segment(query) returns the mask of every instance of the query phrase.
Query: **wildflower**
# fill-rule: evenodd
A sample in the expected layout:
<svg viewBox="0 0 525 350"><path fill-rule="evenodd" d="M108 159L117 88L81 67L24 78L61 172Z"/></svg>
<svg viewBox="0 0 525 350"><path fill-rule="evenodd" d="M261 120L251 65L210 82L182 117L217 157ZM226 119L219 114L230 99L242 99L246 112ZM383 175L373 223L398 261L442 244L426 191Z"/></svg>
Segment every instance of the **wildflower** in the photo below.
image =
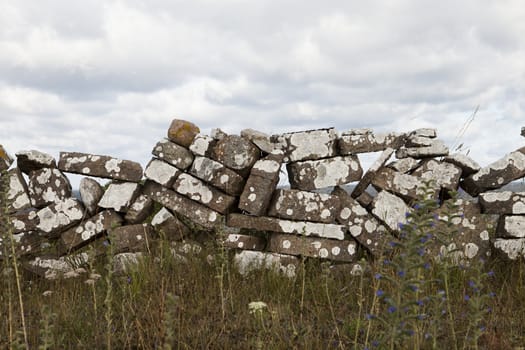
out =
<svg viewBox="0 0 525 350"><path fill-rule="evenodd" d="M409 284L409 288L414 292L418 291L419 289L417 285L415 285L411 284L410 286Z"/></svg>
<svg viewBox="0 0 525 350"><path fill-rule="evenodd" d="M376 296L380 297L384 295L385 294L383 290L380 289L376 291Z"/></svg>
<svg viewBox="0 0 525 350"><path fill-rule="evenodd" d="M384 259L386 260L383 260L383 264L386 265L388 265L392 262L388 259Z"/></svg>
<svg viewBox="0 0 525 350"><path fill-rule="evenodd" d="M426 251L422 248L420 248L417 250L417 254L420 256L424 256L425 252Z"/></svg>
<svg viewBox="0 0 525 350"><path fill-rule="evenodd" d="M496 296L496 293L494 292L490 292L489 294L489 298L490 297L492 298Z"/></svg>
<svg viewBox="0 0 525 350"><path fill-rule="evenodd" d="M394 306L389 306L387 310L389 313L393 313L397 311L397 308Z"/></svg>
<svg viewBox="0 0 525 350"><path fill-rule="evenodd" d="M389 242L390 247L392 247L392 248L397 246L397 243L393 241Z"/></svg>
<svg viewBox="0 0 525 350"><path fill-rule="evenodd" d="M469 301L470 300L470 296L469 295L465 295L464 298L465 301Z"/></svg>
<svg viewBox="0 0 525 350"><path fill-rule="evenodd" d="M424 304L425 303L421 300L417 300L416 303L418 306L423 306Z"/></svg>
<svg viewBox="0 0 525 350"><path fill-rule="evenodd" d="M406 274L404 270L399 270L401 271L398 271L397 275L400 277L405 277Z"/></svg>
<svg viewBox="0 0 525 350"><path fill-rule="evenodd" d="M127 279L127 283L130 284L131 284L132 280L131 276L128 276Z"/></svg>
<svg viewBox="0 0 525 350"><path fill-rule="evenodd" d="M102 243L105 247L109 246L110 244L108 240L104 240Z"/></svg>
<svg viewBox="0 0 525 350"><path fill-rule="evenodd" d="M398 222L398 227L401 231L403 229L405 225L404 224L400 222L399 224Z"/></svg>
<svg viewBox="0 0 525 350"><path fill-rule="evenodd" d="M376 277L374 278L378 280L381 279L383 277L380 273L376 273L374 277Z"/></svg>
<svg viewBox="0 0 525 350"><path fill-rule="evenodd" d="M418 316L417 314L417 319L420 320L424 320L426 317L427 316L423 314L419 314Z"/></svg>
<svg viewBox="0 0 525 350"><path fill-rule="evenodd" d="M368 320L374 319L375 317L374 315L367 313L365 313L365 319Z"/></svg>
<svg viewBox="0 0 525 350"><path fill-rule="evenodd" d="M471 288L474 288L476 285L474 281L470 280L469 281L468 283Z"/></svg>
<svg viewBox="0 0 525 350"><path fill-rule="evenodd" d="M431 266L429 262L427 262L423 265L424 269L429 270Z"/></svg>
<svg viewBox="0 0 525 350"><path fill-rule="evenodd" d="M261 313L262 313L263 310L267 308L267 304L265 302L259 301L253 301L255 302L250 302L248 305L248 307L250 314Z"/></svg>
<svg viewBox="0 0 525 350"><path fill-rule="evenodd" d="M495 274L493 270L492 270L488 272L487 275L487 276L492 277L495 275Z"/></svg>
<svg viewBox="0 0 525 350"><path fill-rule="evenodd" d="M421 205L418 203L417 203L412 207L415 207L413 208L417 210L421 209Z"/></svg>
<svg viewBox="0 0 525 350"><path fill-rule="evenodd" d="M372 346L374 347L378 347L380 345L379 341L375 340L373 341L372 342Z"/></svg>
<svg viewBox="0 0 525 350"><path fill-rule="evenodd" d="M485 326L480 326L479 328L481 332L485 332L486 328Z"/></svg>
<svg viewBox="0 0 525 350"><path fill-rule="evenodd" d="M410 329L406 331L406 334L410 336L414 335L414 330Z"/></svg>

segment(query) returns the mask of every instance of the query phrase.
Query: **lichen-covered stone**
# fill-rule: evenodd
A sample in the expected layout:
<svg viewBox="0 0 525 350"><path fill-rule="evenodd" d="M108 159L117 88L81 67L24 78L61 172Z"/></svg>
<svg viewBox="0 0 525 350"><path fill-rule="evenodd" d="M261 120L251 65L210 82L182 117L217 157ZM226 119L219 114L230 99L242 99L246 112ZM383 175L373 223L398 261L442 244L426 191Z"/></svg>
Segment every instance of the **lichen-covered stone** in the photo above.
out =
<svg viewBox="0 0 525 350"><path fill-rule="evenodd" d="M125 252L114 255L112 260L113 260L112 268L115 275L122 275L129 274L131 270L136 269L138 265L143 257L143 252Z"/></svg>
<svg viewBox="0 0 525 350"><path fill-rule="evenodd" d="M411 212L411 208L409 208L401 198L382 189L377 195L372 202L372 213L377 219L391 230L394 231L398 231L400 224L406 224L407 220L407 213Z"/></svg>
<svg viewBox="0 0 525 350"><path fill-rule="evenodd" d="M22 257L27 258L27 256L34 256L43 253L46 249L50 247L49 240L40 233L36 231L24 231L26 232L13 233L13 240L15 253L17 257ZM6 257L4 255L4 249L8 247L4 247L5 242L3 238L0 237L0 260ZM6 254L11 257L11 247L9 241L9 249Z"/></svg>
<svg viewBox="0 0 525 350"><path fill-rule="evenodd" d="M171 187L175 181L175 180L181 173L181 171L168 163L158 159L152 159L145 168L144 175L147 179L154 181L166 187Z"/></svg>
<svg viewBox="0 0 525 350"><path fill-rule="evenodd" d="M20 151L15 154L17 159L17 166L23 173L28 174L32 171L39 170L45 168L56 168L56 161L54 157L46 153L35 150L30 150L28 151Z"/></svg>
<svg viewBox="0 0 525 350"><path fill-rule="evenodd" d="M79 186L79 191L81 199L87 212L88 216L92 216L96 214L98 210L98 204L104 194L104 190L102 186L96 180L86 177L81 179Z"/></svg>
<svg viewBox="0 0 525 350"><path fill-rule="evenodd" d="M260 217L237 214L229 214L227 217L227 226L264 231L278 232L308 236L314 236L318 237L342 240L345 238L346 228L344 225L328 224L317 223L313 222L284 220L271 217Z"/></svg>
<svg viewBox="0 0 525 350"><path fill-rule="evenodd" d="M497 189L512 181L525 176L525 147L524 147L508 154L501 159L483 168L477 172L464 179L461 186L466 192L473 196L477 196L480 192L485 192L492 189Z"/></svg>
<svg viewBox="0 0 525 350"><path fill-rule="evenodd" d="M103 234L108 230L117 226L120 226L123 221L121 216L112 210L104 210L92 217L85 220L79 225L76 227L71 228L63 232L60 236L60 250L65 253L67 253L77 249L85 245Z"/></svg>
<svg viewBox="0 0 525 350"><path fill-rule="evenodd" d="M482 192L479 196L479 200L483 213L490 214L495 214L502 215L500 214L515 215L525 215L525 192L499 191Z"/></svg>
<svg viewBox="0 0 525 350"><path fill-rule="evenodd" d="M462 169L462 177L466 177L475 173L479 171L481 168L478 163L468 156L460 153L456 153L446 156L443 160L446 162L451 163L457 166Z"/></svg>
<svg viewBox="0 0 525 350"><path fill-rule="evenodd" d="M243 129L240 133L241 136L254 144L262 151L268 154L274 152L276 149L280 151L282 147L271 141L271 137L265 133L251 129Z"/></svg>
<svg viewBox="0 0 525 350"><path fill-rule="evenodd" d="M419 137L432 138L436 138L437 136L437 130L434 128L418 128L420 129L413 130L413 131L409 133L409 137Z"/></svg>
<svg viewBox="0 0 525 350"><path fill-rule="evenodd" d="M339 149L339 153L342 155L346 155L372 152L383 151L389 148L397 149L404 144L406 135L398 133L381 133L375 134L371 129L352 129L342 133L338 141Z"/></svg>
<svg viewBox="0 0 525 350"><path fill-rule="evenodd" d="M107 209L112 209L118 212L126 213L129 208L139 194L140 192L140 185L136 183L132 182L114 182L109 185L97 206Z"/></svg>
<svg viewBox="0 0 525 350"><path fill-rule="evenodd" d="M408 173L415 169L419 166L420 162L419 160L410 157L406 157L392 162L386 165L388 167L400 173Z"/></svg>
<svg viewBox="0 0 525 350"><path fill-rule="evenodd" d="M211 157L215 146L219 140L207 135L197 134L192 143L189 147L189 149L194 155L206 157Z"/></svg>
<svg viewBox="0 0 525 350"><path fill-rule="evenodd" d="M496 232L497 237L502 238L525 238L525 215L502 215L499 220Z"/></svg>
<svg viewBox="0 0 525 350"><path fill-rule="evenodd" d="M337 134L334 128L329 128L327 129L322 129L288 133L280 135L275 135L271 136L271 142L278 145L285 155L284 162L294 162L308 160L315 160L325 158L333 157L337 155L337 151L336 147L337 143Z"/></svg>
<svg viewBox="0 0 525 350"><path fill-rule="evenodd" d="M493 241L493 249L495 254L503 257L509 260L516 260L525 257L525 238L521 238L517 239L516 238L508 239L502 238L498 238Z"/></svg>
<svg viewBox="0 0 525 350"><path fill-rule="evenodd" d="M22 174L18 168L13 168L15 169L8 170L5 175L8 179L1 179L5 184L7 186L5 198L8 203L3 203L3 196L0 196L0 205L8 207L7 208L8 213L11 213L31 207L31 203L30 198L28 194L27 185L22 175ZM2 177L1 173L0 177Z"/></svg>
<svg viewBox="0 0 525 350"><path fill-rule="evenodd" d="M124 219L126 223L133 224L138 224L144 222L151 213L153 209L153 200L150 198L142 194L140 194L131 205L128 209L125 215Z"/></svg>
<svg viewBox="0 0 525 350"><path fill-rule="evenodd" d="M260 152L259 148L249 141L237 135L231 135L225 137L219 141L217 143L213 149L211 158L226 166L227 167L236 171L240 174L246 176L248 175L249 171L254 164L260 157L261 152Z"/></svg>
<svg viewBox="0 0 525 350"><path fill-rule="evenodd" d="M374 197L369 193L365 191L366 192L364 192L356 198L355 198L358 203L365 208L370 208Z"/></svg>
<svg viewBox="0 0 525 350"><path fill-rule="evenodd" d="M10 216L10 220L12 231L15 234L24 232L35 231L37 227L38 221L37 210L33 208L22 210L23 211L18 211Z"/></svg>
<svg viewBox="0 0 525 350"><path fill-rule="evenodd" d="M358 157L353 155L342 157L335 157L318 160L313 160L298 162L287 164L287 170L291 188L308 191L309 190L320 189L333 186L346 184L361 179L363 172Z"/></svg>
<svg viewBox="0 0 525 350"><path fill-rule="evenodd" d="M186 218L192 222L205 228L212 229L214 228L223 221L223 216L217 212L203 205L189 199L171 190L167 189L156 183L151 181L146 181L143 189L143 193L162 205Z"/></svg>
<svg viewBox="0 0 525 350"><path fill-rule="evenodd" d="M191 234L191 230L181 221L174 215L165 208L163 206L152 219L151 223L155 230L160 233L160 236L164 239L171 241L179 241L183 239Z"/></svg>
<svg viewBox="0 0 525 350"><path fill-rule="evenodd" d="M272 253L248 250L244 250L235 254L234 259L234 264L240 274L244 276L253 271L257 271L263 269L271 270L277 273L282 273L285 277L294 278L296 275L296 271L299 267L300 261L297 257L283 254Z"/></svg>
<svg viewBox="0 0 525 350"><path fill-rule="evenodd" d="M395 151L393 148L387 148L382 152L380 156L369 168L354 188L351 194L353 198L357 198L368 188L376 174L379 170L385 166L386 162L390 159L392 155Z"/></svg>
<svg viewBox="0 0 525 350"><path fill-rule="evenodd" d="M445 190L454 191L458 189L460 179L462 172L461 168L449 162L441 162L433 159L422 162L424 163L411 174L421 179L421 181L430 185L438 187Z"/></svg>
<svg viewBox="0 0 525 350"><path fill-rule="evenodd" d="M80 174L88 176L98 177L131 182L137 182L141 180L143 172L141 165L139 163L128 160L123 160L103 155L97 155L75 152L61 152L59 157L58 168L65 172Z"/></svg>
<svg viewBox="0 0 525 350"><path fill-rule="evenodd" d="M261 251L265 249L266 245L266 240L262 237L257 236L253 235L239 234L232 234L234 233L226 235L225 239L220 240L220 244L227 248L234 249L243 249Z"/></svg>
<svg viewBox="0 0 525 350"><path fill-rule="evenodd" d="M325 239L309 237L301 237L296 235L280 234L272 234L270 236L267 249L272 252L284 254L326 259L337 261L351 262L356 260L357 249L357 245L355 241L351 240L342 241L338 240Z"/></svg>
<svg viewBox="0 0 525 350"><path fill-rule="evenodd" d="M157 143L152 150L152 154L159 159L164 161L172 165L181 170L185 170L190 167L193 161L194 157L192 153L187 149L167 139L163 139Z"/></svg>
<svg viewBox="0 0 525 350"><path fill-rule="evenodd" d="M149 224L145 223L143 224L127 225L114 228L110 230L110 241L115 253L130 252L147 251L151 245L155 234L153 227Z"/></svg>
<svg viewBox="0 0 525 350"><path fill-rule="evenodd" d="M210 137L216 140L220 140L229 135L221 129L219 128L213 128L210 133Z"/></svg>
<svg viewBox="0 0 525 350"><path fill-rule="evenodd" d="M335 219L340 208L339 198L326 194L311 192L297 190L277 189L274 193L273 198L268 210L268 215L280 218L296 220L300 220L327 223L335 223Z"/></svg>
<svg viewBox="0 0 525 350"><path fill-rule="evenodd" d="M224 214L230 211L236 203L236 198L226 194L205 183L201 180L187 173L182 173L176 180L172 188L178 193L181 194L218 212Z"/></svg>
<svg viewBox="0 0 525 350"><path fill-rule="evenodd" d="M52 204L42 209L37 212L38 219L37 230L47 235L47 237L52 238L57 237L60 233L77 224L83 219L84 209L81 203L77 199L69 198Z"/></svg>
<svg viewBox="0 0 525 350"><path fill-rule="evenodd" d="M211 159L204 157L196 157L191 167L190 172L193 175L211 185L230 195L236 196L242 193L245 181L243 177L238 174L234 171L226 167L220 163Z"/></svg>
<svg viewBox="0 0 525 350"><path fill-rule="evenodd" d="M407 200L410 201L417 199L424 195L426 191L426 185L419 177L408 174L399 173L388 167L385 167L377 171L375 176L371 182L374 187L379 190L386 190ZM435 190L436 196L438 192L436 185Z"/></svg>
<svg viewBox="0 0 525 350"><path fill-rule="evenodd" d="M449 154L449 149L442 141L435 139L426 138L429 142L430 145L426 146L412 147L402 147L397 150L396 155L397 158L404 158L409 157L418 159L425 158L437 157L446 156Z"/></svg>
<svg viewBox="0 0 525 350"><path fill-rule="evenodd" d="M171 123L167 133L167 136L169 140L183 147L188 148L191 144L196 135L200 132L200 129L194 124L188 121L178 119L174 119Z"/></svg>
<svg viewBox="0 0 525 350"><path fill-rule="evenodd" d="M87 273L87 270L82 267L76 267L79 266L87 266L91 260L89 254L84 252L70 256L57 258L53 257L37 257L24 263L23 267L27 270L49 280L64 279L78 277ZM71 261L73 261L77 264L72 264Z"/></svg>
<svg viewBox="0 0 525 350"><path fill-rule="evenodd" d="M28 188L32 206L36 208L42 208L50 204L63 200L72 196L72 187L67 177L59 170L55 168L42 168L42 169L31 171L29 177Z"/></svg>

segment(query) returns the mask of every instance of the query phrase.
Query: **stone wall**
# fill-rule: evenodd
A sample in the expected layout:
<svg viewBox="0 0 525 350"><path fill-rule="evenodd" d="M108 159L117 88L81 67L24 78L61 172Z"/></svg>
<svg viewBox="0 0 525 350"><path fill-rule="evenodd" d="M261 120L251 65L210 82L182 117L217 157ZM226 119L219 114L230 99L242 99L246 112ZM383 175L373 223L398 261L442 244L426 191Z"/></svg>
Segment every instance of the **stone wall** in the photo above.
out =
<svg viewBox="0 0 525 350"><path fill-rule="evenodd" d="M107 156L61 151L58 161L50 155L36 150L16 152L16 168L12 158L0 145L0 168L5 189L2 201L2 221L8 221L15 238L15 250L27 268L50 278L69 271L71 259L84 260L107 253L109 245L116 261L135 259L161 239L172 242L174 254L182 254L211 239L236 252L235 259L242 273L253 263L279 267L286 273L293 273L299 255L352 264L362 256L375 257L396 237L400 224L405 222L407 213L432 183L431 194L444 207L449 199L447 191L461 189L469 195L455 203L460 215L454 222L459 231L449 246L434 245L437 252L455 251L462 259L491 256L495 253L513 260L525 255L525 192L493 191L525 175L525 146L483 168L464 154L450 154L446 145L438 139L434 129L420 129L405 133L378 134L369 129L353 129L340 133L333 128L296 132L270 136L251 129L242 130L240 135L228 135L216 128L207 136L189 121L173 120L165 137L152 147L153 157L144 170L139 163ZM80 184L80 199L74 198L67 173L85 175ZM377 159L368 169L362 170L359 155L376 151ZM290 188L277 188L283 167L287 170ZM111 179L105 189L96 178ZM0 254L3 258L7 252L2 248Z"/></svg>

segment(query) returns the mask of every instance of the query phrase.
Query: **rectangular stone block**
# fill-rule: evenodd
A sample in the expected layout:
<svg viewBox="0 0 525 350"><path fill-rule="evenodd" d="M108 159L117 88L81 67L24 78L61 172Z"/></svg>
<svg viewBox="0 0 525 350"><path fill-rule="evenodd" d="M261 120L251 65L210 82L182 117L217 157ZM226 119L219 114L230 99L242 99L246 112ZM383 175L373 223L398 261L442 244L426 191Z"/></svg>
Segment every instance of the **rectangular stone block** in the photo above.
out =
<svg viewBox="0 0 525 350"><path fill-rule="evenodd" d="M43 236L39 233L35 231L28 231L24 232L13 234L14 246L16 256L19 257L34 256L41 253L50 246L48 238ZM5 259L4 252L4 248L9 248L7 256L12 256L11 251L11 244L7 242L0 236L0 260ZM7 247L3 245L8 244Z"/></svg>
<svg viewBox="0 0 525 350"><path fill-rule="evenodd" d="M144 222L147 218L153 211L153 200L150 198L141 194L135 200L131 205L127 211L124 218L125 221L130 224L138 224Z"/></svg>
<svg viewBox="0 0 525 350"><path fill-rule="evenodd" d="M58 169L47 168L31 171L29 177L28 188L32 206L36 208L42 208L48 205L72 197L72 188L68 178Z"/></svg>
<svg viewBox="0 0 525 350"><path fill-rule="evenodd" d="M137 182L141 180L143 173L142 167L139 163L127 160L123 160L103 155L97 155L75 152L61 152L59 157L58 168L65 172L81 174L88 176L98 177L131 182Z"/></svg>
<svg viewBox="0 0 525 350"><path fill-rule="evenodd" d="M201 134L197 134L189 148L189 149L194 155L199 156L208 157L208 158L212 156L213 149L217 142L217 140L210 136Z"/></svg>
<svg viewBox="0 0 525 350"><path fill-rule="evenodd" d="M0 145L0 172L5 170L9 169L9 168L13 162L13 158L8 154L2 145Z"/></svg>
<svg viewBox="0 0 525 350"><path fill-rule="evenodd" d="M211 158L226 166L226 167L235 171L244 177L247 177L252 167L260 157L261 153L258 147L246 139L236 135L228 135L218 141L213 149Z"/></svg>
<svg viewBox="0 0 525 350"><path fill-rule="evenodd" d="M166 162L158 159L152 159L148 164L145 169L144 174L145 178L156 182L168 188L172 186L176 178L181 174L180 170Z"/></svg>
<svg viewBox="0 0 525 350"><path fill-rule="evenodd" d="M61 234L59 242L60 249L63 253L67 253L77 249L83 246L104 234L108 230L116 226L120 226L123 221L121 216L112 210L105 210L84 221L76 227L71 228Z"/></svg>
<svg viewBox="0 0 525 350"><path fill-rule="evenodd" d="M466 177L479 171L481 168L478 163L471 158L466 155L459 153L455 153L445 157L443 160L446 162L453 164L459 167L462 171L462 177Z"/></svg>
<svg viewBox="0 0 525 350"><path fill-rule="evenodd" d="M458 188L462 172L461 168L449 162L441 162L433 159L423 162L423 164L412 173L412 175L420 178L424 182L428 182L442 189L456 191Z"/></svg>
<svg viewBox="0 0 525 350"><path fill-rule="evenodd" d="M243 129L240 133L241 137L245 138L255 144L262 152L270 154L276 150L280 150L283 149L271 141L271 137L265 133L251 129Z"/></svg>
<svg viewBox="0 0 525 350"><path fill-rule="evenodd" d="M352 129L342 133L338 141L339 149L339 153L342 155L346 155L372 152L383 151L389 148L397 149L404 144L406 135L398 133L381 133L375 134L369 129Z"/></svg>
<svg viewBox="0 0 525 350"><path fill-rule="evenodd" d="M388 167L400 173L408 173L415 169L419 166L420 162L419 160L410 157L406 157L392 162L386 165Z"/></svg>
<svg viewBox="0 0 525 350"><path fill-rule="evenodd" d="M301 262L297 257L289 255L274 253L244 250L235 254L234 259L234 264L240 274L244 276L253 271L264 269L273 271L277 273L281 273L285 276L291 278L296 277L296 270L298 269Z"/></svg>
<svg viewBox="0 0 525 350"><path fill-rule="evenodd" d="M77 199L69 198L52 204L38 211L37 214L38 219L37 230L47 235L47 237L52 238L57 237L60 233L77 224L82 220L84 211L82 204Z"/></svg>
<svg viewBox="0 0 525 350"><path fill-rule="evenodd" d="M449 150L447 146L441 141L436 139L428 139L430 145L426 146L412 147L402 147L397 150L396 155L397 158L404 158L409 157L418 159L425 158L440 157L449 155Z"/></svg>
<svg viewBox="0 0 525 350"><path fill-rule="evenodd" d="M21 211L15 212L17 213L10 215L10 220L13 234L31 231L36 231L38 222L37 210L33 208Z"/></svg>
<svg viewBox="0 0 525 350"><path fill-rule="evenodd" d="M273 198L268 210L268 216L272 216L280 218L304 221L309 221L325 223L334 223L340 208L339 198L326 194L311 192L297 190L277 189L274 193Z"/></svg>
<svg viewBox="0 0 525 350"><path fill-rule="evenodd" d="M436 138L437 136L437 130L434 128L419 128L409 133L409 136L412 137L417 137Z"/></svg>
<svg viewBox="0 0 525 350"><path fill-rule="evenodd" d="M32 171L39 170L45 168L56 168L56 161L54 157L46 153L35 150L30 150L28 151L20 151L15 154L17 159L17 166L23 173L28 174Z"/></svg>
<svg viewBox="0 0 525 350"><path fill-rule="evenodd" d="M163 206L152 219L151 224L160 235L162 239L170 241L180 241L191 234L191 230L185 224Z"/></svg>
<svg viewBox="0 0 525 350"><path fill-rule="evenodd" d="M97 213L99 209L98 204L100 200L104 194L104 188L97 181L93 179L88 177L84 177L80 182L79 187L79 191L82 202L86 210L87 216L92 216Z"/></svg>
<svg viewBox="0 0 525 350"><path fill-rule="evenodd" d="M179 119L173 119L168 130L167 135L169 140L178 144L186 148L190 146L191 143L200 130L196 125L188 121Z"/></svg>
<svg viewBox="0 0 525 350"><path fill-rule="evenodd" d="M336 147L337 143L337 133L334 128L329 128L323 129L287 133L280 135L275 135L271 136L271 142L277 145L285 154L284 163L308 160L315 160L325 158L333 157L337 155L337 151Z"/></svg>
<svg viewBox="0 0 525 350"><path fill-rule="evenodd" d="M192 153L187 149L177 144L166 139L162 139L155 145L152 151L152 154L159 159L164 161L172 165L181 170L184 170L190 167L193 161L194 157Z"/></svg>
<svg viewBox="0 0 525 350"><path fill-rule="evenodd" d="M496 232L497 238L525 238L525 216L521 215L502 215L499 220Z"/></svg>
<svg viewBox="0 0 525 350"><path fill-rule="evenodd" d="M333 239L343 240L345 237L346 227L342 225L316 223L312 222L284 220L271 217L262 217L250 216L239 214L228 214L226 222L227 226L264 231L278 232L308 236L314 236Z"/></svg>
<svg viewBox="0 0 525 350"><path fill-rule="evenodd" d="M500 215L504 214L509 215L514 215L525 214L525 192L498 191L483 192L479 196L479 200L483 213L490 214L496 214Z"/></svg>
<svg viewBox="0 0 525 350"><path fill-rule="evenodd" d="M355 187L352 192L352 197L355 198L359 197L364 191L368 188L376 174L381 168L385 166L386 163L390 158L395 151L393 148L387 148L382 152L380 156L369 168L366 172L364 176L360 179L358 183Z"/></svg>
<svg viewBox="0 0 525 350"><path fill-rule="evenodd" d="M525 147L524 147L508 154L501 159L483 168L477 172L464 179L461 186L466 192L473 196L477 196L480 193L489 190L499 188L512 181L521 178L525 176Z"/></svg>
<svg viewBox="0 0 525 350"><path fill-rule="evenodd" d="M232 249L244 249L257 251L261 251L265 249L266 245L266 240L262 237L257 236L253 235L241 234L235 234L231 233L233 234L229 234L223 239L220 242L224 247Z"/></svg>
<svg viewBox="0 0 525 350"><path fill-rule="evenodd" d="M406 214L412 211L401 198L382 189L377 195L372 202L372 213L378 220L392 231L398 231L400 224L406 224L407 220Z"/></svg>
<svg viewBox="0 0 525 350"><path fill-rule="evenodd" d="M130 252L148 251L153 239L155 235L155 232L153 228L150 224L145 223L143 224L127 225L114 228L110 230L110 241L113 247L115 253Z"/></svg>
<svg viewBox="0 0 525 350"><path fill-rule="evenodd" d="M190 174L191 174L213 186L228 194L233 196L240 195L242 192L245 181L243 177L238 174L234 171L226 167L217 161L204 157L196 157L190 169Z"/></svg>
<svg viewBox="0 0 525 350"><path fill-rule="evenodd" d="M341 241L308 237L302 237L294 235L278 234L271 234L268 244L268 250L272 252L291 255L302 256L340 261L351 262L356 260L357 246L356 241Z"/></svg>
<svg viewBox="0 0 525 350"><path fill-rule="evenodd" d="M107 209L112 209L119 212L125 213L140 193L140 186L138 183L130 182L114 182L109 185L97 206Z"/></svg>
<svg viewBox="0 0 525 350"><path fill-rule="evenodd" d="M525 238L521 238L515 239L517 238L508 239L502 238L498 238L493 241L494 252L498 255L508 260L516 260L525 257Z"/></svg>
<svg viewBox="0 0 525 350"><path fill-rule="evenodd" d="M290 163L286 165L291 188L298 189L306 191L341 185L360 180L363 173L358 157L354 155L342 157L341 156L319 160L314 160Z"/></svg>
<svg viewBox="0 0 525 350"><path fill-rule="evenodd" d="M18 168L10 169L5 175L8 179L0 179L1 183L3 183L7 186L5 198L8 203L3 203L3 196L0 197L0 205L5 206L7 205L7 209L8 213L11 213L31 207L30 198L28 194L27 185L22 175L22 174ZM1 173L0 177L2 177Z"/></svg>
<svg viewBox="0 0 525 350"><path fill-rule="evenodd" d="M409 201L417 199L421 197L425 194L425 183L419 178L409 174L405 174L397 172L390 168L385 167L376 172L376 175L371 182L376 189L388 191ZM438 192L436 186L436 194Z"/></svg>
<svg viewBox="0 0 525 350"><path fill-rule="evenodd" d="M156 183L148 180L145 184L143 190L143 194L148 196L165 207L181 215L194 223L199 225L205 228L212 229L222 222L223 218L222 215L211 209L187 198L171 190L167 189Z"/></svg>
<svg viewBox="0 0 525 350"><path fill-rule="evenodd" d="M189 174L183 173L176 179L173 188L177 193L181 194L222 214L229 212L236 205L236 198L228 195L208 185L201 180Z"/></svg>

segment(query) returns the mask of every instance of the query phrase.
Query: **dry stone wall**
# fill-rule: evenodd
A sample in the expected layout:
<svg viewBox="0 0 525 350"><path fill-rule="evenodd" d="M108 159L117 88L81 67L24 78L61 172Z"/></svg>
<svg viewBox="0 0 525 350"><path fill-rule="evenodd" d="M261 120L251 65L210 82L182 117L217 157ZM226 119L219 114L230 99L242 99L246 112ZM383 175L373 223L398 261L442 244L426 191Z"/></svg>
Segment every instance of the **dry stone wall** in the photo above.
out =
<svg viewBox="0 0 525 350"><path fill-rule="evenodd" d="M247 128L238 135L228 135L218 128L205 136L195 124L177 119L168 127L167 136L153 146L151 160L144 169L139 163L107 156L73 152L61 152L58 161L51 155L36 150L16 152L16 163L0 144L0 168L4 185L2 219L14 235L16 252L29 270L51 278L67 272L67 258L84 260L92 258L86 251L104 254L109 243L118 263L135 260L160 238L173 242L175 255L195 251L206 236L235 251L235 260L243 274L251 266L277 267L288 275L293 274L299 256L323 259L341 263L351 263L363 256L374 258L396 239L400 225L406 222L406 214L431 184L430 194L443 205L436 215L446 215L447 191L462 189L472 197L455 202L460 215L453 220L458 232L447 246L433 245L435 255L452 252L462 259L485 258L495 253L510 260L525 256L525 192L495 191L510 182L525 177L525 147L511 152L499 160L483 168L465 154L452 154L433 129L420 129L405 133L379 134L370 129L352 129L339 133L333 128L269 135ZM79 187L80 199L74 198L67 173L84 175ZM378 159L367 169L363 169L358 156L375 151ZM287 170L290 188L277 188L283 168ZM104 189L100 179L111 179ZM0 248L0 256L5 257L6 251Z"/></svg>

